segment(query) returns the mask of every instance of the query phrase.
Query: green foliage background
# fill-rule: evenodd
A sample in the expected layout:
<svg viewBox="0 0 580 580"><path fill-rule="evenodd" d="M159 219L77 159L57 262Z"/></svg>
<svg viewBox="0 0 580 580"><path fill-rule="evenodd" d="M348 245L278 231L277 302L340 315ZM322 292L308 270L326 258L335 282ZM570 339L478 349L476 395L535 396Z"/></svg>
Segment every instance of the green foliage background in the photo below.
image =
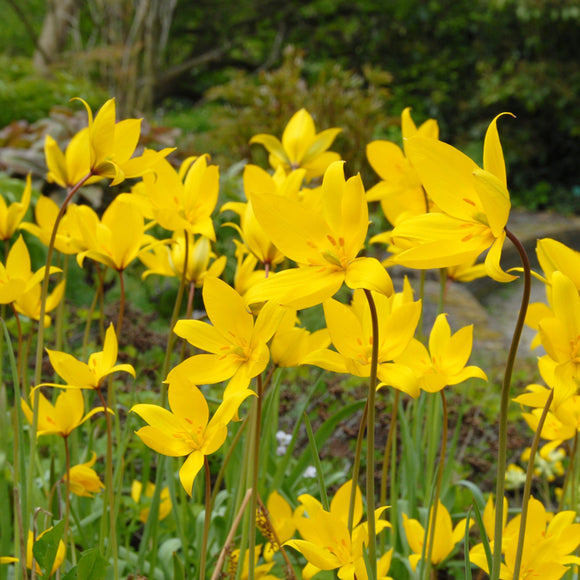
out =
<svg viewBox="0 0 580 580"><path fill-rule="evenodd" d="M233 132L232 119L243 110L242 127L247 116L258 121L253 132L264 130L259 124L266 117L275 120L271 132L299 106L319 107L320 120L340 123L341 115L358 114L362 124L370 111L371 138L394 136L392 129L404 106L412 106L417 120L434 117L440 122L442 138L477 156L477 145L490 119L501 111L512 111L518 120L503 121L501 130L514 200L533 209L551 207L567 211L580 211L580 178L576 167L580 151L580 1L574 0L316 0L281 3L270 0L178 0L169 41L155 91L161 122L173 122L210 138L188 138L219 153L225 140L232 138L232 153L249 154L245 131ZM61 98L99 78L98 69L85 66L72 80L78 39L68 56L71 62L50 81L35 79L29 74L15 78L13 65L0 67L0 126L17 117L31 120L44 116L53 104L64 104ZM35 47L14 10L6 9L7 25L0 30L0 44L6 57L31 56ZM291 44L304 54L298 79L285 78L285 90L272 90L281 77L267 76L283 64L284 47ZM21 5L35 30L40 30L45 3L38 0L22 0ZM83 39L91 36L91 13L85 4L80 15L78 30ZM187 60L211 53L211 58L178 74L169 74ZM335 105L333 114L322 115L330 106L320 98L326 85ZM389 73L388 82L373 80L367 71ZM369 138L367 127L364 134L346 133L360 150L358 138ZM354 169L362 168L362 159L356 159ZM353 99L361 104L359 109L353 108Z"/></svg>

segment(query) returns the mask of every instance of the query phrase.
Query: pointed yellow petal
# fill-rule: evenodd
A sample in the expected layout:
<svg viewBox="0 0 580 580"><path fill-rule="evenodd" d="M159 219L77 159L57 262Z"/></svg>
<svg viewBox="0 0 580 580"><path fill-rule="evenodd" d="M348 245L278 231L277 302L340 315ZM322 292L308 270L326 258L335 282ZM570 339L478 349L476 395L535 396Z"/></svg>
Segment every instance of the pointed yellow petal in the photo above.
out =
<svg viewBox="0 0 580 580"><path fill-rule="evenodd" d="M311 142L315 135L315 128L313 119L305 109L301 109L295 113L289 121L282 135L282 145L288 156L292 168L300 166Z"/></svg>
<svg viewBox="0 0 580 580"><path fill-rule="evenodd" d="M213 325L224 336L234 340L238 337L243 337L249 341L254 327L253 316L248 310L241 296L230 286L225 282L217 278L206 278L203 287L203 298L208 316Z"/></svg>
<svg viewBox="0 0 580 580"><path fill-rule="evenodd" d="M258 303L267 300L271 300L296 309L302 309L319 304L328 298L332 297L341 287L345 277L345 272L316 266L308 267L286 270L272 275L263 282L258 284L250 289L245 297L248 304Z"/></svg>
<svg viewBox="0 0 580 580"><path fill-rule="evenodd" d="M374 258L360 257L352 261L348 266L346 273L345 281L348 287L352 289L361 288L378 292L386 296L391 296L394 291L391 278L385 268Z"/></svg>
<svg viewBox="0 0 580 580"><path fill-rule="evenodd" d="M406 141L405 148L408 158L419 175L421 181L430 197L438 207L448 214L459 219L471 221L474 211L479 204L479 199L473 185L472 173L479 168L471 159L452 146L440 141L418 136L416 136Z"/></svg>
<svg viewBox="0 0 580 580"><path fill-rule="evenodd" d="M191 383L183 381L171 381L168 388L168 396L169 404L173 414L185 424L190 425L193 429L198 428L202 430L206 428L209 420L209 409L205 398L197 386Z"/></svg>
<svg viewBox="0 0 580 580"><path fill-rule="evenodd" d="M511 206L509 194L506 188L494 174L483 170L476 170L473 174L475 188L479 196L491 230L495 238L500 237L507 223Z"/></svg>
<svg viewBox="0 0 580 580"><path fill-rule="evenodd" d="M64 380L67 385L85 388L96 388L97 384L96 377L91 371L87 364L83 363L67 353L46 349L51 363L56 373Z"/></svg>
<svg viewBox="0 0 580 580"><path fill-rule="evenodd" d="M187 359L172 369L167 377L167 382L180 381L189 381L199 384L212 384L224 381L233 376L243 362L235 355L230 355L226 356L210 354L200 354Z"/></svg>
<svg viewBox="0 0 580 580"><path fill-rule="evenodd" d="M501 113L494 118L487 129L484 142L483 162L485 170L495 175L502 185L504 189L507 188L507 184L505 164L503 153L497 129L497 120L504 115L510 115L515 118L515 115L508 113Z"/></svg>
<svg viewBox="0 0 580 580"><path fill-rule="evenodd" d="M215 354L222 354L224 348L229 348L232 346L231 341L227 341L221 333L213 325L197 320L179 320L174 327L174 331L176 335L186 340L192 345L205 351Z"/></svg>
<svg viewBox="0 0 580 580"><path fill-rule="evenodd" d="M288 157L281 142L274 136L266 134L258 134L250 139L249 144L260 144L264 146L270 154L274 156L279 162L290 166L292 163Z"/></svg>
<svg viewBox="0 0 580 580"><path fill-rule="evenodd" d="M195 478L204 464L204 455L199 451L195 451L189 455L189 456L184 463L179 472L181 482L187 494L191 497L193 485Z"/></svg>
<svg viewBox="0 0 580 580"><path fill-rule="evenodd" d="M518 277L507 273L501 268L500 261L502 248L506 237L505 230L502 235L495 240L488 253L485 260L485 268L488 276L499 282L510 282L516 279Z"/></svg>

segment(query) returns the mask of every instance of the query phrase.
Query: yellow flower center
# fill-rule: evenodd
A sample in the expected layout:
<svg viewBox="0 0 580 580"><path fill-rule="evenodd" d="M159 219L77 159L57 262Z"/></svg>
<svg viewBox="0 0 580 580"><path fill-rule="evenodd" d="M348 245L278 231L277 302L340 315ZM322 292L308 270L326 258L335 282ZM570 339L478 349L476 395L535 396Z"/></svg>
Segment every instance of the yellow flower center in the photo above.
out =
<svg viewBox="0 0 580 580"><path fill-rule="evenodd" d="M331 247L322 251L321 254L325 261L345 271L350 261L346 254L345 247L345 241L343 237L339 237L337 241L334 237L327 233L326 238L330 243Z"/></svg>
<svg viewBox="0 0 580 580"><path fill-rule="evenodd" d="M204 428L201 426L195 426L192 420L185 416L185 420L191 427L191 428L173 433L174 437L183 441L187 443L194 450L201 450L203 443L203 436Z"/></svg>
<svg viewBox="0 0 580 580"><path fill-rule="evenodd" d="M580 348L580 335L577 335L576 338L570 341L571 354L570 357L573 363L580 363L580 356L579 352Z"/></svg>

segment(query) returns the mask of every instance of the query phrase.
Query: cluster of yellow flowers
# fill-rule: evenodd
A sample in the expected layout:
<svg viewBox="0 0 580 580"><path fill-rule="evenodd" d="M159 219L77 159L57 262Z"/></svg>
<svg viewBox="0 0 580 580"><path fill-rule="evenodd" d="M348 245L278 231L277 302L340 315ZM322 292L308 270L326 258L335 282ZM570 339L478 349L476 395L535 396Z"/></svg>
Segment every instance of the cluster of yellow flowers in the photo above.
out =
<svg viewBox="0 0 580 580"><path fill-rule="evenodd" d="M270 363L278 367L307 365L377 381L372 390L388 386L415 399L423 392L434 393L472 378L488 380L482 368L468 365L473 343L472 325L452 332L444 312L437 315L426 345L415 337L423 308L407 279L398 293L386 268L396 264L418 269L444 268L452 279L467 280L486 275L502 283L516 278L499 265L510 208L504 159L497 128L498 116L489 124L484 143L483 169L455 148L439 140L437 123L431 119L417 129L407 108L402 115L403 149L384 140L368 145L368 160L382 180L366 193L360 176L346 178L339 154L328 151L340 130L335 128L316 133L313 118L303 109L291 118L280 141L272 135L256 135L251 142L267 148L272 172L247 164L242 176L246 201L228 202L219 209L237 214L239 223L228 223L237 233L233 286L220 279L228 260L211 249L217 237L212 218L219 198L219 170L206 155L186 159L177 170L166 158L171 150L135 152L140 134L139 119L116 122L115 100L108 101L94 118L87 105L88 125L71 140L64 153L50 136L45 141L48 180L69 189L62 207L42 196L35 206L35 223L22 223L32 197L29 178L21 200L8 207L0 197L0 237L8 243L19 227L64 254L74 254L81 267L88 258L118 272L123 285L123 272L137 257L147 268L143 275L178 277L190 290L186 317L177 322L172 331L195 348L195 353L172 368L165 378L169 407L139 403L130 410L147 423L135 432L146 445L162 455L185 458L178 474L185 492L191 496L196 476L227 440L229 423L238 420L243 401L252 400L259 409L265 388L261 376ZM301 495L294 509L275 490L268 502L269 517L257 523L269 544L242 558L254 577L272 578L272 556L289 545L306 559L302 577L309 578L322 570L337 570L341 579L387 578L394 548L376 555L373 537L391 526L383 516L387 508L367 501L369 521L363 522L363 496L351 480L341 487L327 508L310 495ZM580 398L576 393L580 370L580 254L553 240L541 240L537 248L549 305L533 305L527 317L546 353L538 362L547 387L535 385L514 400L534 409L523 416L531 427L556 445L577 435L580 424ZM86 364L66 352L47 349L49 359L62 384L38 383L21 408L38 435L57 434L66 442L73 430L101 411L109 424L113 411L103 395L105 380L117 371L136 376L131 364L117 364L118 344L123 316L107 329L102 350L91 354ZM534 498L530 502L519 578L559 578L580 559L569 555L580 543L579 528L570 512L559 512L549 524L544 507ZM64 279L47 298L40 289L43 278L60 270L49 265L33 273L26 244L20 235L0 265L0 303L45 326L64 293ZM404 513L402 517L412 570L424 559L437 566L447 558L472 524L462 520L453 528L450 514L437 495L426 526ZM100 218L91 207L70 202L80 186L107 178L116 186L128 178L141 178L129 192L117 195ZM89 497L105 488L95 470L95 452L87 462L65 468L67 492ZM378 201L393 229L371 240L387 244L391 255L384 263L365 255L369 222L369 202ZM520 517L504 526L500 579L514 578ZM322 304L326 328L313 333L302 327L298 311ZM199 386L226 383L213 414ZM191 318L194 289L201 287L207 322ZM82 388L96 391L102 404L86 413ZM133 483L134 502L153 495L152 483ZM485 570L490 569L482 547L471 549L471 562ZM52 404L38 388L47 386L63 389ZM333 298L344 285L353 291L349 305ZM158 517L165 517L172 508L165 488ZM489 540L494 539L489 506L484 517ZM153 225L170 233L165 240L151 236ZM146 522L150 511L140 509L138 518ZM259 412L254 434L259 446ZM475 264L480 255L488 251L483 264Z"/></svg>

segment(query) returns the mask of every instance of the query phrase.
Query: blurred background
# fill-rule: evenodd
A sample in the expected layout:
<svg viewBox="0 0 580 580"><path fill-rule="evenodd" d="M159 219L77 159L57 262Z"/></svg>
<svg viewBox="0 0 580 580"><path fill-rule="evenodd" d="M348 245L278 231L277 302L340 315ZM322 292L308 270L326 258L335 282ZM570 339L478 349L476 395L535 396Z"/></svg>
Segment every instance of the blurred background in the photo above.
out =
<svg viewBox="0 0 580 580"><path fill-rule="evenodd" d="M114 95L121 115L146 117L145 145L178 145L182 156L207 152L224 169L264 153L247 144L252 135L263 132L280 135L291 114L303 106L314 116L318 131L335 125L344 129L334 148L344 156L349 173L361 172L367 188L378 180L365 160L365 144L376 138L400 141L400 113L410 105L417 124L431 117L438 119L441 138L479 160L485 128L497 113L510 110L518 119L502 118L500 132L508 167L509 184L514 203L532 209L552 209L569 214L580 212L580 0L295 0L285 3L269 0L0 0L3 24L0 28L0 170L9 176L21 176L30 170L42 176L42 138L47 131L64 141L87 121L83 107L68 100L80 95L95 108Z"/></svg>

